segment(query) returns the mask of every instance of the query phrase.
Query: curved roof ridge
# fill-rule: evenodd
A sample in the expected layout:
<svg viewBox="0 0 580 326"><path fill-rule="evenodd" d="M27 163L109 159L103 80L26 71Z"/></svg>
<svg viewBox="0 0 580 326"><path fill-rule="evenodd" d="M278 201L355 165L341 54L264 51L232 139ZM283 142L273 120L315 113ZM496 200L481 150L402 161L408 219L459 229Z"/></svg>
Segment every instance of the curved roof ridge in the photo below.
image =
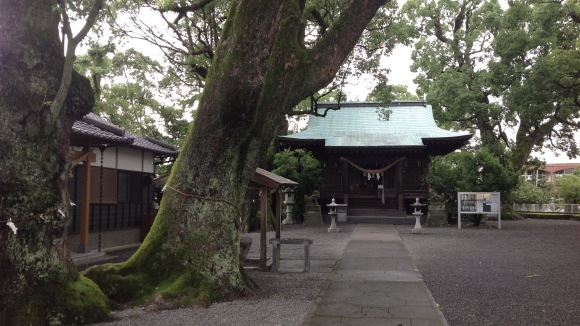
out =
<svg viewBox="0 0 580 326"><path fill-rule="evenodd" d="M75 121L72 128L72 133L71 137L77 137L83 139L91 139L96 144L101 144L122 145L146 150L159 155L170 156L178 156L179 150L175 147L150 137L136 135L100 116L91 112L86 115L80 120Z"/></svg>
<svg viewBox="0 0 580 326"><path fill-rule="evenodd" d="M340 110L328 112L326 117L310 116L306 129L298 133L279 137L280 139L293 140L324 140L326 147L395 147L424 146L424 140L432 139L465 139L470 133L452 131L441 128L435 123L431 105L418 105L423 101L416 101L411 105L404 105L405 102L400 101L393 105L379 107L374 103L350 105L342 103ZM388 120L381 119L379 112L383 108L390 111Z"/></svg>

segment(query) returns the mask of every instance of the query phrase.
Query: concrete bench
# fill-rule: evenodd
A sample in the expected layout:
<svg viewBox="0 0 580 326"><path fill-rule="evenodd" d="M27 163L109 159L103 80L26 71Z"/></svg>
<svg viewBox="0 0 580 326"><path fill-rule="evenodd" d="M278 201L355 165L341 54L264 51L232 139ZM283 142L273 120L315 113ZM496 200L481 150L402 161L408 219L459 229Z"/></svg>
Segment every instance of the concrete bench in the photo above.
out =
<svg viewBox="0 0 580 326"><path fill-rule="evenodd" d="M274 271L278 271L280 267L280 246L283 244L304 244L304 265L303 272L309 272L310 268L309 246L314 242L310 239L292 239L288 238L286 239L270 239L268 243L272 244L273 254L273 264L272 264Z"/></svg>

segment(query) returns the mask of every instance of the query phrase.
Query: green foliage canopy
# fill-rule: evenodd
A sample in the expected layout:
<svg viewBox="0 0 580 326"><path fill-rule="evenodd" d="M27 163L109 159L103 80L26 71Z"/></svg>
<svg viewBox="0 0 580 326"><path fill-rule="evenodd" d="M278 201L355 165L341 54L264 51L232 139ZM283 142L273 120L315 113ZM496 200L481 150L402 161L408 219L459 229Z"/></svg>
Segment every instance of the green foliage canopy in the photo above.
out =
<svg viewBox="0 0 580 326"><path fill-rule="evenodd" d="M427 95L427 101L433 105L436 118L446 126L461 129L468 129L479 132L481 144L486 147L497 147L498 142L510 150L507 154L515 167L523 168L531 152L540 148L548 140L549 146L567 152L571 158L579 153L573 137L579 126L580 90L580 56L578 38L580 27L578 20L579 5L577 1L551 1L523 0L509 1L507 10L497 0L435 1L410 0L404 5L403 12L409 25L418 38L413 55L413 70L419 73L415 81L419 86L418 93ZM510 128L516 128L515 140L505 131Z"/></svg>
<svg viewBox="0 0 580 326"><path fill-rule="evenodd" d="M555 184L557 188L559 196L563 198L566 203L571 203L576 204L580 203L580 176L575 174L566 174L556 179Z"/></svg>
<svg viewBox="0 0 580 326"><path fill-rule="evenodd" d="M116 51L114 46L110 44L105 46L93 43L87 54L78 57L75 67L82 73L91 78L92 86L98 96L94 112L106 117L112 122L126 129L132 133L146 135L179 147L186 135L189 126L189 122L186 116L189 109L183 106L174 106L161 103L172 90L167 86L171 84L168 80L167 68L152 58L132 48L122 51Z"/></svg>
<svg viewBox="0 0 580 326"><path fill-rule="evenodd" d="M512 153L512 162L521 165L528 159L529 152L544 145L545 141L548 148L560 150L567 153L569 157L574 157L580 153L573 134L579 130L580 112L580 44L577 39L580 34L580 24L577 18L580 7L580 3L574 0L560 1L519 0L511 2L502 20L501 28L496 35L494 43L494 51L498 59L490 64L494 92L503 99L503 106L512 113L512 124L518 123L514 147Z"/></svg>
<svg viewBox="0 0 580 326"><path fill-rule="evenodd" d="M420 98L418 96L410 93L406 85L391 85L384 83L380 83L374 87L367 97L367 101L375 101L377 102L388 103L394 100L417 100Z"/></svg>

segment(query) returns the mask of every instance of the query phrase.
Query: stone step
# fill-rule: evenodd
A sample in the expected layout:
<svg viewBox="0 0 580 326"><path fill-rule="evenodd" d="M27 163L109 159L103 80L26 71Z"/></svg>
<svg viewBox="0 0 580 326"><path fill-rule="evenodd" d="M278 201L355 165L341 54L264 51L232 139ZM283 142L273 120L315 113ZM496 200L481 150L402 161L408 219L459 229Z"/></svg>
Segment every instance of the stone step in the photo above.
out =
<svg viewBox="0 0 580 326"><path fill-rule="evenodd" d="M380 217L387 216L392 216L397 217L404 216L407 214L404 212L396 210L378 209L360 209L352 208L354 209L349 208L348 211L348 216L376 216Z"/></svg>
<svg viewBox="0 0 580 326"><path fill-rule="evenodd" d="M392 209L397 207L398 203L397 199L386 199L384 204L382 204L381 199L376 198L370 199L360 199L349 199L349 209Z"/></svg>
<svg viewBox="0 0 580 326"><path fill-rule="evenodd" d="M409 216L350 216L350 215L346 218L348 223L376 223L383 224L404 225L415 225L415 217Z"/></svg>

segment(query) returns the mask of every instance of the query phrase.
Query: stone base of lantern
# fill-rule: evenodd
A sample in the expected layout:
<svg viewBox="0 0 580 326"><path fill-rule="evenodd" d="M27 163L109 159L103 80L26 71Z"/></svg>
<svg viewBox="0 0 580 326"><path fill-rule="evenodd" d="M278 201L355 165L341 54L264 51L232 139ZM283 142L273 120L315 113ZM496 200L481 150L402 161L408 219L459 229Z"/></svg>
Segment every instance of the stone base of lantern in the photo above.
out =
<svg viewBox="0 0 580 326"><path fill-rule="evenodd" d="M282 224L286 225L291 224L298 224L299 222L295 220L293 216L287 216L282 222Z"/></svg>
<svg viewBox="0 0 580 326"><path fill-rule="evenodd" d="M285 210L286 217L282 222L282 224L286 225L291 224L297 224L300 222L294 218L294 206L295 202L290 200L287 200L283 202L286 206L286 212Z"/></svg>
<svg viewBox="0 0 580 326"><path fill-rule="evenodd" d="M421 213L415 214L417 213L413 213L416 219L416 222L414 227L411 232L411 233L415 234L419 234L424 233L424 230L421 225L421 221L420 221L423 214Z"/></svg>
<svg viewBox="0 0 580 326"><path fill-rule="evenodd" d="M331 233L336 233L340 232L340 229L337 227L336 220L337 217L336 214L332 214L334 215L331 215L331 224L329 228L328 227L328 232Z"/></svg>

